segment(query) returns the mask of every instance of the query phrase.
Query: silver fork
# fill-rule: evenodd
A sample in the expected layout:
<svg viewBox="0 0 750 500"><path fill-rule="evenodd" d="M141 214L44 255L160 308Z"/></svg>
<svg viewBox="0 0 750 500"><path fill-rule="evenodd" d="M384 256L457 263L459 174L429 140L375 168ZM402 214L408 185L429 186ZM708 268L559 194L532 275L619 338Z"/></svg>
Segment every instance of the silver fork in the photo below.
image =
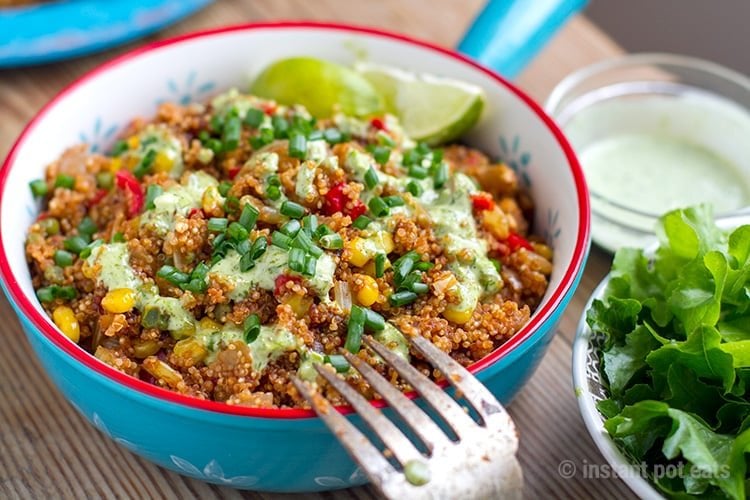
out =
<svg viewBox="0 0 750 500"><path fill-rule="evenodd" d="M440 372L479 416L478 423L462 407L436 384L403 359L369 336L363 341L416 390L448 426L459 440L454 441L420 408L359 357L343 351L350 365L358 371L401 418L428 450L424 455L398 427L345 381L323 365L315 365L316 370L342 396L388 449L383 453L348 420L337 411L312 385L295 378L293 382L299 391L363 470L376 488L389 499L446 498L522 498L522 476L520 466L515 458L518 442L515 426L506 411L486 387L458 363L423 337L411 338L411 344Z"/></svg>

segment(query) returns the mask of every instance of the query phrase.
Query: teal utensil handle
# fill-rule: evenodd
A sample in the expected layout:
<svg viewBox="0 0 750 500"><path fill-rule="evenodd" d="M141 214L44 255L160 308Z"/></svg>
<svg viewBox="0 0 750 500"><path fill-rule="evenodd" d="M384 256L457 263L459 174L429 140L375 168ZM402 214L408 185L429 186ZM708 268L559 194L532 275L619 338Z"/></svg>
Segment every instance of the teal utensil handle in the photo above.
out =
<svg viewBox="0 0 750 500"><path fill-rule="evenodd" d="M511 79L516 77L547 42L564 24L566 20L585 6L588 0L489 0L467 31L458 46L458 50Z"/></svg>

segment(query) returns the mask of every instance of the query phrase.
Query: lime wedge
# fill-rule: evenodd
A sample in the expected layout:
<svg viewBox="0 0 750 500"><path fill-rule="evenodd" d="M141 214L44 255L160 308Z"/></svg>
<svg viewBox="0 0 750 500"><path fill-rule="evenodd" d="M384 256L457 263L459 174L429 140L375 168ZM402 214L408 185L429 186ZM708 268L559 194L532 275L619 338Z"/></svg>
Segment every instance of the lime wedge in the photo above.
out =
<svg viewBox="0 0 750 500"><path fill-rule="evenodd" d="M359 117L382 113L383 109L383 100L370 82L359 73L349 68L333 63L309 57L294 57L277 61L264 69L252 85L250 91L257 96L270 99L286 105L301 104L315 117L322 118L330 116L336 108L345 114Z"/></svg>
<svg viewBox="0 0 750 500"><path fill-rule="evenodd" d="M387 110L399 117L405 132L413 139L433 144L450 141L462 135L478 121L484 105L484 93L480 87L460 81L424 74L416 74L391 67L364 63L360 63L355 67L383 96Z"/></svg>

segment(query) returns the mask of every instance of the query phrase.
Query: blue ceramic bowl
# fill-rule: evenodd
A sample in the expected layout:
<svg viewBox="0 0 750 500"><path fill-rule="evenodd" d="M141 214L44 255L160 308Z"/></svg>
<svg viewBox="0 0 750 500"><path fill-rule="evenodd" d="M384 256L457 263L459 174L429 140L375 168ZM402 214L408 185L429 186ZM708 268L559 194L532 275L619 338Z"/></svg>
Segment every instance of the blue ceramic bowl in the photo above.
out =
<svg viewBox="0 0 750 500"><path fill-rule="evenodd" d="M308 411L293 409L253 409L194 399L171 392L123 374L98 361L62 335L39 306L34 293L24 255L24 238L39 209L27 186L30 180L40 177L46 165L60 155L66 147L85 141L95 150L106 148L133 117L152 115L159 102L201 100L232 86L246 87L253 75L273 60L293 55L310 55L349 64L354 62L356 54L366 54L371 61L462 79L484 87L487 95L487 109L478 125L465 141L510 164L536 201L535 228L555 249L554 269L547 294L530 321L515 337L470 368L506 405L535 371L555 332L556 326L578 283L589 247L589 204L582 172L570 147L554 124L531 99L494 73L453 52L402 36L368 29L329 24L285 23L247 25L194 34L144 47L100 67L67 88L40 112L19 137L0 171L0 271L3 288L13 306L34 349L51 378L81 414L111 438L136 453L160 465L186 475L222 485L268 491L298 492L334 489L363 484L366 479L321 421Z"/></svg>

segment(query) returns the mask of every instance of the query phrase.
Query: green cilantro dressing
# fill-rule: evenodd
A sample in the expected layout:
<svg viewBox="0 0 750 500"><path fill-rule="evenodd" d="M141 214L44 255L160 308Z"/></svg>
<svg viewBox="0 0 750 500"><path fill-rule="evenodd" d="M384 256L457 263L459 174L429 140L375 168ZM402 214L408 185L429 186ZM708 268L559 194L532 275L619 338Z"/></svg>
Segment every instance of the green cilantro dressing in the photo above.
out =
<svg viewBox="0 0 750 500"><path fill-rule="evenodd" d="M218 186L218 181L210 175L202 171L197 171L187 176L183 184L171 187L153 200L154 208L143 213L140 221L141 225L150 225L162 236L173 229L176 215L186 216L192 208L200 208L203 195L208 188Z"/></svg>

